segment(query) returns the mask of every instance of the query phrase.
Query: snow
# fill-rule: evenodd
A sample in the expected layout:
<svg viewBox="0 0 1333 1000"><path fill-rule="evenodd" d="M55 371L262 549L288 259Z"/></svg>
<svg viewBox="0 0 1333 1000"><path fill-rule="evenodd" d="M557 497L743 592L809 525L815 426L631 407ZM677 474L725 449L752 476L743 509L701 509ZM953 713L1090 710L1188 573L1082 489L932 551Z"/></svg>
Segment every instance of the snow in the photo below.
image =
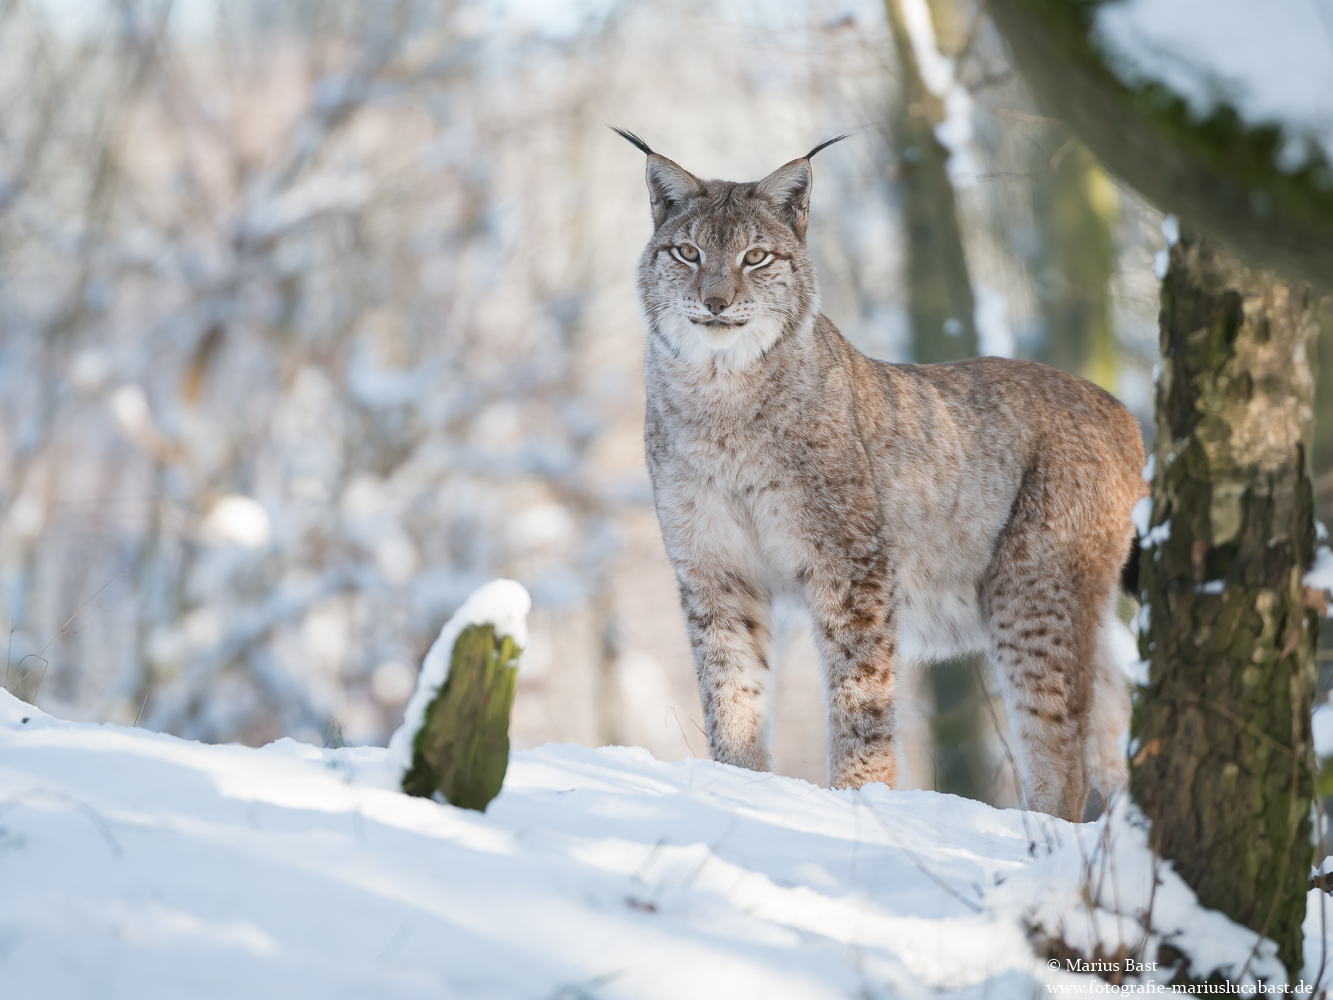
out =
<svg viewBox="0 0 1333 1000"><path fill-rule="evenodd" d="M112 414L118 426L132 438L152 428L151 411L145 394L140 386L129 384L120 387L111 396L109 403Z"/></svg>
<svg viewBox="0 0 1333 1000"><path fill-rule="evenodd" d="M401 775L411 768L414 739L424 720L426 709L435 698L448 676L454 645L460 634L469 626L489 624L494 626L497 637L510 636L522 651L530 645L526 617L531 607L531 599L526 589L516 581L499 578L475 590L446 623L425 656L415 690L404 711L404 721L389 739L388 758L394 771L386 787L400 787Z"/></svg>
<svg viewBox="0 0 1333 1000"><path fill-rule="evenodd" d="M1178 218L1173 214L1168 213L1162 220L1161 229L1166 242L1165 246L1154 253L1153 264L1154 274L1159 281L1164 280L1169 269L1170 251L1179 241L1180 232Z"/></svg>
<svg viewBox="0 0 1333 1000"><path fill-rule="evenodd" d="M1169 519L1142 534L1140 544L1141 548L1145 550L1158 546L1170 539L1171 520Z"/></svg>
<svg viewBox="0 0 1333 1000"><path fill-rule="evenodd" d="M272 524L268 514L263 506L251 497L236 495L223 497L216 502L200 525L200 538L206 544L213 545L236 544L246 548L262 549L268 546L272 538Z"/></svg>
<svg viewBox="0 0 1333 1000"><path fill-rule="evenodd" d="M1141 497L1135 504L1131 511L1131 520L1140 538L1146 537L1150 529L1153 502L1151 497ZM1148 479L1148 471L1145 466L1144 479ZM1150 456L1149 462L1156 456Z"/></svg>
<svg viewBox="0 0 1333 1000"><path fill-rule="evenodd" d="M1136 687L1148 687L1151 682L1151 661L1135 658L1119 661L1122 672Z"/></svg>
<svg viewBox="0 0 1333 1000"><path fill-rule="evenodd" d="M1179 242L1180 234L1179 221L1176 215L1172 213L1168 213L1163 218L1161 224L1161 230L1167 242L1167 249L1174 247Z"/></svg>
<svg viewBox="0 0 1333 1000"><path fill-rule="evenodd" d="M1181 97L1200 121L1207 119L1219 105L1230 105L1247 126L1278 125L1286 140L1278 155L1278 167L1293 172L1306 165L1311 147L1322 148L1326 158L1333 161L1333 6L1326 0L1267 0L1261 5L1248 0L1115 0L1097 7L1092 36L1120 80L1133 87L1156 81Z"/></svg>
<svg viewBox="0 0 1333 1000"><path fill-rule="evenodd" d="M1141 636L1146 635L1150 627L1151 615L1151 606L1145 602L1131 621L1129 627L1132 634L1136 636Z"/></svg>
<svg viewBox="0 0 1333 1000"><path fill-rule="evenodd" d="M975 301L974 310L974 323L978 338L979 354L983 356L1014 357L1016 350L1016 339L1008 320L1009 311L1008 300L1006 294L976 283L973 288Z"/></svg>
<svg viewBox="0 0 1333 1000"><path fill-rule="evenodd" d="M1333 756L1333 704L1325 702L1316 706L1312 714L1312 736L1316 755L1321 758Z"/></svg>
<svg viewBox="0 0 1333 1000"><path fill-rule="evenodd" d="M1305 575L1302 581L1304 586L1327 591L1333 591L1333 553L1328 546L1321 545L1316 547L1314 565Z"/></svg>
<svg viewBox="0 0 1333 1000"><path fill-rule="evenodd" d="M1164 934L1194 957L1196 975L1217 968L1236 974L1256 948L1257 935L1200 906L1169 865L1154 865L1141 815L1120 800L1107 820L1081 826L933 792L893 792L879 784L842 792L697 759L662 763L639 749L549 745L513 754L503 790L484 814L364 784L362 776L386 772L390 751L369 747L322 750L286 738L262 749L205 745L133 728L61 722L0 691L0 978L12 996L184 997L677 997L1034 996L1050 984L1097 984L1094 977L1051 968L1032 950L1026 925L1037 924L1088 954L1144 940L1141 913L1152 903L1147 962ZM1247 973L1284 981L1268 943L1261 943ZM1318 892L1306 924L1310 941L1319 940Z"/></svg>

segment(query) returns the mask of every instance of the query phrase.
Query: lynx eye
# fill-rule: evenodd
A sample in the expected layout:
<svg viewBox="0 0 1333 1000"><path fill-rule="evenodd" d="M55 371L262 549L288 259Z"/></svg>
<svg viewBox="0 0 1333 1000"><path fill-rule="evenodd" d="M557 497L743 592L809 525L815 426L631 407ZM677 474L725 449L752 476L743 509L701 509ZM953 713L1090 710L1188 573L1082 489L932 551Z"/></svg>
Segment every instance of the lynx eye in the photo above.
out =
<svg viewBox="0 0 1333 1000"><path fill-rule="evenodd" d="M755 248L749 251L745 254L744 261L746 265L756 265L762 262L768 256L768 252L762 249Z"/></svg>
<svg viewBox="0 0 1333 1000"><path fill-rule="evenodd" d="M675 248L678 255L684 260L692 263L698 261L700 254L697 248L689 245L680 245Z"/></svg>

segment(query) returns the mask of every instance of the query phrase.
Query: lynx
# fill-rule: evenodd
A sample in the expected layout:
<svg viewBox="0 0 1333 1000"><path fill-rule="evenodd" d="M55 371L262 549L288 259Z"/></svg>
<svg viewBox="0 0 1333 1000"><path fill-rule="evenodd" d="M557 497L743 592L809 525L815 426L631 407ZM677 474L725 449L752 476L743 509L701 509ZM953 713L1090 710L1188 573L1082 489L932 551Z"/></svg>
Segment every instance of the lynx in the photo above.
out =
<svg viewBox="0 0 1333 1000"><path fill-rule="evenodd" d="M1130 509L1144 493L1144 451L1137 423L1117 399L1088 381L1036 363L989 357L933 365L889 364L862 356L821 312L818 280L806 250L812 157L833 138L754 183L701 180L624 130L615 130L647 155L646 175L654 231L639 262L637 284L647 331L645 449L663 540L677 576L714 760L758 770L769 770L764 721L772 686L769 655L773 598L792 597L806 604L813 621L827 690L829 783L842 789L895 780L894 705L896 658L932 660L984 649L1000 682L1027 806L1078 820L1092 785L1106 797L1123 785L1127 772L1118 741L1129 719L1129 696L1107 645L1118 580L1134 537Z"/></svg>

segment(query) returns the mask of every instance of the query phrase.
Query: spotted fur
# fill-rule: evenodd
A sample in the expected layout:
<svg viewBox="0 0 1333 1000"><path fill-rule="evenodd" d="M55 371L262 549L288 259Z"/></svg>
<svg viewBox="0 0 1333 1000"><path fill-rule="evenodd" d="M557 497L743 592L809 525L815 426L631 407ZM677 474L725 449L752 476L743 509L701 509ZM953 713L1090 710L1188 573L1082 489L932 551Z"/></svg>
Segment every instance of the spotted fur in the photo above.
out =
<svg viewBox="0 0 1333 1000"><path fill-rule="evenodd" d="M1033 808L1078 818L1092 782L1106 795L1123 785L1126 769L1116 742L1128 718L1128 696L1107 651L1106 633L1118 577L1133 536L1129 509L1144 492L1142 443L1136 423L1120 403L1090 382L1035 363L986 357L938 365L894 365L866 359L820 313L819 285L805 246L811 176L809 157L792 161L757 183L703 181L638 141L645 152L654 230L638 266L638 289L647 329L645 448L665 545L676 571L714 759L759 770L770 768L764 725L773 689L769 657L773 599L789 594L811 610L827 686L829 781L838 788L894 779L894 661L899 656L932 659L985 649L1000 678L1026 797Z"/></svg>

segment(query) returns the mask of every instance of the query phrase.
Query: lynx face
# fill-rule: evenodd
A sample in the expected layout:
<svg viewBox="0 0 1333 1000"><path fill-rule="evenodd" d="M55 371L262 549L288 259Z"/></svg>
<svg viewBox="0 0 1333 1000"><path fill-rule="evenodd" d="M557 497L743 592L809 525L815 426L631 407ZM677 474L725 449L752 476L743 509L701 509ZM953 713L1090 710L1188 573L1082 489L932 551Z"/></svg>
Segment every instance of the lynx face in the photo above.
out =
<svg viewBox="0 0 1333 1000"><path fill-rule="evenodd" d="M818 282L804 247L812 176L808 156L788 163L759 182L702 181L672 161L654 152L630 133L619 133L648 154L646 176L655 231L640 261L638 284L646 326L675 359L732 370L744 368L763 357L786 332L810 328L819 310Z"/></svg>
<svg viewBox="0 0 1333 1000"><path fill-rule="evenodd" d="M638 274L647 327L659 333L676 356L699 362L716 360L730 367L743 367L763 356L785 331L809 322L818 311L818 284L803 244L779 214L782 206L758 190L759 186L700 181L701 194L692 194L662 221L644 253Z"/></svg>

